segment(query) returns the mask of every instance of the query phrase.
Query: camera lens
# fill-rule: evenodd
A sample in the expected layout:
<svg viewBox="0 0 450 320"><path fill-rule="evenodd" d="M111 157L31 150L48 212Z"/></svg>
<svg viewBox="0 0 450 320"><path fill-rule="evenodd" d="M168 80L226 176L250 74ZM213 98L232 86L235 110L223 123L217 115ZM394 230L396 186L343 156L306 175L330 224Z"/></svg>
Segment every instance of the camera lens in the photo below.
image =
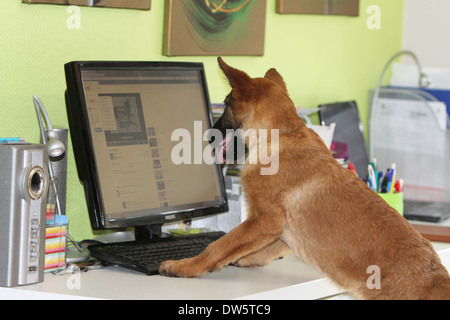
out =
<svg viewBox="0 0 450 320"><path fill-rule="evenodd" d="M45 190L45 178L43 170L39 167L34 167L31 171L29 175L28 182L28 193L30 197L34 200L36 200L40 198L41 197Z"/></svg>

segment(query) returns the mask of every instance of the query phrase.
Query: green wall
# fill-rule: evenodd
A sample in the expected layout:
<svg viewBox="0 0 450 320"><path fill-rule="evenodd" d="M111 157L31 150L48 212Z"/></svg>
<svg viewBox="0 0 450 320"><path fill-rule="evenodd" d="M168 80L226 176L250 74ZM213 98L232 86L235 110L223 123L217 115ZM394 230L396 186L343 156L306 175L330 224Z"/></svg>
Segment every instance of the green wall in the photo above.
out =
<svg viewBox="0 0 450 320"><path fill-rule="evenodd" d="M18 0L0 0L0 136L21 136L34 143L39 142L39 132L32 99L33 94L39 95L50 115L54 127L68 128L64 99L65 81L63 69L64 63L75 60L150 60L199 61L205 64L212 102L222 102L229 89L217 66L215 57L185 57L169 58L162 55L162 44L164 5L162 0L152 0L152 11L145 11L81 7L81 29L69 29L66 22L70 17L66 6L48 5L27 5ZM264 57L226 57L226 61L233 66L243 69L253 77L262 76L269 67L276 67L286 80L291 96L296 105L311 108L323 103L355 99L359 104L361 116L367 129L368 103L368 90L375 86L382 68L391 55L402 48L403 0L361 0L360 17L317 16L309 15L280 15L275 12L275 0L268 0L265 53ZM68 163L67 213L70 217L70 232L78 241L92 236L82 186L78 179L70 143ZM367 26L368 15L367 7L375 4L381 8L381 29L370 30Z"/></svg>

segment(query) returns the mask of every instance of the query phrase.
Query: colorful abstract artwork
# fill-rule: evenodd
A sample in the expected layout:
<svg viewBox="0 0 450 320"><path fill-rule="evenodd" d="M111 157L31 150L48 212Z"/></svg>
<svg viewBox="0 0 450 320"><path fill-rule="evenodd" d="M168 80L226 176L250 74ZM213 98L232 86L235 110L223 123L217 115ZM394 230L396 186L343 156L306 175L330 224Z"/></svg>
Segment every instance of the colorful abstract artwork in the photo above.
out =
<svg viewBox="0 0 450 320"><path fill-rule="evenodd" d="M309 14L332 15L336 15L359 16L359 0L277 0L277 12L285 14Z"/></svg>
<svg viewBox="0 0 450 320"><path fill-rule="evenodd" d="M266 14L266 0L166 0L163 54L170 56L222 55L264 55L265 18Z"/></svg>

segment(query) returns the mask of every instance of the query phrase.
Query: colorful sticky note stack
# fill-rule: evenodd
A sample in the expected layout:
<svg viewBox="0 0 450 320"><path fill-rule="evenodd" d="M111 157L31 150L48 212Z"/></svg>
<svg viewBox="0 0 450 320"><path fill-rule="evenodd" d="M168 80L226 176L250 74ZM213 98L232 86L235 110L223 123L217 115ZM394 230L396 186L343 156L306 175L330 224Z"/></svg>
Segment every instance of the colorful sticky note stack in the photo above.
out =
<svg viewBox="0 0 450 320"><path fill-rule="evenodd" d="M68 218L67 216L55 215L55 225L47 225L46 229L45 246L45 264L44 271L49 272L58 270L66 268L66 254L67 232Z"/></svg>

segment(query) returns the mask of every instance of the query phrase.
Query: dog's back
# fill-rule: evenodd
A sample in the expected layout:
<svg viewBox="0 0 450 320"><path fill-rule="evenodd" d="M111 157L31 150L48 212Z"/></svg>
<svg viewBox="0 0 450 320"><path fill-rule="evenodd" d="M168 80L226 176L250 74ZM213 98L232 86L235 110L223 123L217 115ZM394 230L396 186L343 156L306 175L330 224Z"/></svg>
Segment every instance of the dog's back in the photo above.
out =
<svg viewBox="0 0 450 320"><path fill-rule="evenodd" d="M278 181L277 186L285 184L283 202L285 207L287 222L283 237L284 241L300 255L320 268L333 280L359 297L373 299L450 299L450 278L447 271L442 265L439 258L429 241L425 239L402 217L380 197L366 186L355 174L339 165L317 135L312 130L300 125L296 132L280 138L279 173L270 179ZM379 271L379 287L369 285L370 277ZM283 142L284 138L289 139L291 143Z"/></svg>
<svg viewBox="0 0 450 320"><path fill-rule="evenodd" d="M282 202L286 217L286 225L282 238L298 255L313 263L337 283L358 297L368 299L450 299L450 279L449 275L429 241L425 239L396 211L361 181L355 174L338 164L317 134L306 127L296 114L292 101L282 98L278 94L276 108L262 110L257 123L270 123L270 127L280 127L280 133L278 149L279 167L277 174L269 176L261 176L257 167L248 165L242 175L244 186L250 196L257 195L251 202ZM371 285L371 276L379 277L379 286ZM271 91L266 88L263 95ZM274 119L278 122L274 126Z"/></svg>

